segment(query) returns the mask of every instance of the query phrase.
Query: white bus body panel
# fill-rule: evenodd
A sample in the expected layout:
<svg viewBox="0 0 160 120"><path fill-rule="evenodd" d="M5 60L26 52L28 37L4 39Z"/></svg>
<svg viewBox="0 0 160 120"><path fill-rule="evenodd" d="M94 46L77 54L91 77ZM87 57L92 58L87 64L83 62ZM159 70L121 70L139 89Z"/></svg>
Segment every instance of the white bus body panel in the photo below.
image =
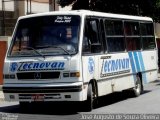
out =
<svg viewBox="0 0 160 120"><path fill-rule="evenodd" d="M133 88L135 85L136 75L137 73L141 73L142 77L142 81L144 85L148 83L157 79L157 63L157 55L156 50L151 50L153 51L141 51L129 52L110 54L103 55L87 56L83 56L82 58L83 70L83 74L84 82L88 82L93 79L97 81L98 91L98 95L101 96L117 91L121 91L126 89Z"/></svg>

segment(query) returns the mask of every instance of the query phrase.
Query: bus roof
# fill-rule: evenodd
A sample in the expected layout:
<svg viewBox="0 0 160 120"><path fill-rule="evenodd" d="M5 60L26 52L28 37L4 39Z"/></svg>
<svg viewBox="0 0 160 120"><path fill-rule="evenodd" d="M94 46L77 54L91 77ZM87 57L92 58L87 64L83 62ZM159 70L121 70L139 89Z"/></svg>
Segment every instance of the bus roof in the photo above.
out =
<svg viewBox="0 0 160 120"><path fill-rule="evenodd" d="M137 16L129 15L117 14L109 13L99 12L87 10L72 10L70 11L58 11L48 12L33 14L20 17L19 19L21 19L33 17L43 16L54 15L73 15L88 16L97 16L102 17L113 18L117 19L115 18L124 19L133 20L148 21L153 21L152 18L148 17Z"/></svg>

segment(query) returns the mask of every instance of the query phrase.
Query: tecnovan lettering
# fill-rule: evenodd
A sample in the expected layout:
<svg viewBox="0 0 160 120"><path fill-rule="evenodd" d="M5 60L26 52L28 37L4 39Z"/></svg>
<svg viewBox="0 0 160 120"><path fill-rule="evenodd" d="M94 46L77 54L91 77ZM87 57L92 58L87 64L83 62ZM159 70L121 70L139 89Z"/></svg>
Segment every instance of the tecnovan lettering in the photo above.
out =
<svg viewBox="0 0 160 120"><path fill-rule="evenodd" d="M63 62L44 62L40 63L36 62L38 63L34 63L30 62L32 63L21 63L21 64L18 70L20 71L24 71L37 70L64 70L65 66L65 63Z"/></svg>
<svg viewBox="0 0 160 120"><path fill-rule="evenodd" d="M124 70L129 68L130 62L129 58L125 58L123 59L110 60L106 60L104 64L104 72L106 73L118 71Z"/></svg>
<svg viewBox="0 0 160 120"><path fill-rule="evenodd" d="M121 59L113 59L115 60L111 59L103 59L103 63L102 68L101 77L113 76L114 75L122 74L130 72L130 59L128 58L125 58Z"/></svg>

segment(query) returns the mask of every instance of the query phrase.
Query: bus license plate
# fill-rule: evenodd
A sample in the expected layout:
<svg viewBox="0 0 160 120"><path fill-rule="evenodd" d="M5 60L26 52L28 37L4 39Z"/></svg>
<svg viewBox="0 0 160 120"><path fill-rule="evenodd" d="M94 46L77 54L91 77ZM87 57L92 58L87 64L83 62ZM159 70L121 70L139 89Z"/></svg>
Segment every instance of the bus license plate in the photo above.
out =
<svg viewBox="0 0 160 120"><path fill-rule="evenodd" d="M33 95L32 96L32 100L35 101L44 101L45 96L41 94L35 94Z"/></svg>

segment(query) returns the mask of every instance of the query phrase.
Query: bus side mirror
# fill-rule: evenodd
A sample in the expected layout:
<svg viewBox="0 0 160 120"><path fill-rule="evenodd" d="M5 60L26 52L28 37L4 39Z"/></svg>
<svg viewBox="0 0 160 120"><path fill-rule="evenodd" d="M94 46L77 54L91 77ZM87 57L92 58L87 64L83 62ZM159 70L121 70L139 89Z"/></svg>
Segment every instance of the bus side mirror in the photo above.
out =
<svg viewBox="0 0 160 120"><path fill-rule="evenodd" d="M91 44L91 52L94 53L100 53L101 51L101 44L99 43L95 43Z"/></svg>

